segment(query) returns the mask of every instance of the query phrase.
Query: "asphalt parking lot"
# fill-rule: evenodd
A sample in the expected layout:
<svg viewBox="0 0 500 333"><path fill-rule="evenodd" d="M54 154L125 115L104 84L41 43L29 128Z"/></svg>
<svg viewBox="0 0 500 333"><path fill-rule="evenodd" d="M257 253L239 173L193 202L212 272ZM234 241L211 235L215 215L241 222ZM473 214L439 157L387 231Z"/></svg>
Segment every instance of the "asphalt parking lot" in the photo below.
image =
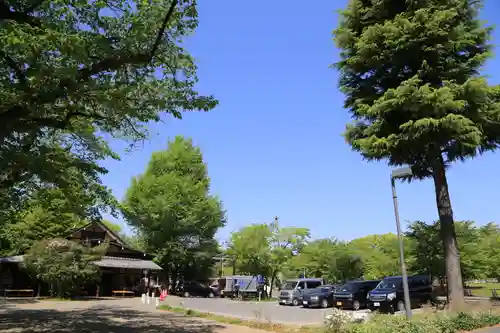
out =
<svg viewBox="0 0 500 333"><path fill-rule="evenodd" d="M276 302L267 302L241 301L215 298L211 299L205 298L182 298L169 295L163 303L173 306L180 306L203 312L209 312L217 314L241 318L243 319L269 321L276 323L306 325L315 325L322 324L326 315L332 312L332 308L322 309L308 309L300 307L286 306L280 305Z"/></svg>

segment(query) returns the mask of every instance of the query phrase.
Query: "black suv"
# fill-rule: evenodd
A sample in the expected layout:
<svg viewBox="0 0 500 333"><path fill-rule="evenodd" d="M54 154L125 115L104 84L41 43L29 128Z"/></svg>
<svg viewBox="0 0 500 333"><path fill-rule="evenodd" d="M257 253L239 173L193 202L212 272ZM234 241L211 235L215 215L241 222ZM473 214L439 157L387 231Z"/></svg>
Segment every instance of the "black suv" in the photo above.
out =
<svg viewBox="0 0 500 333"><path fill-rule="evenodd" d="M403 284L401 276L385 277L376 288L369 293L367 297L368 303L368 307L372 310L379 310L385 312L405 311ZM408 276L408 282L410 301L412 307L427 303L432 297L432 283L429 277L424 275Z"/></svg>
<svg viewBox="0 0 500 333"><path fill-rule="evenodd" d="M336 290L333 295L334 301L334 305L339 308L346 309L358 310L361 308L366 307L367 303L367 294L379 284L380 280L372 280L368 281L350 281L345 284Z"/></svg>
<svg viewBox="0 0 500 333"><path fill-rule="evenodd" d="M304 308L313 307L319 307L326 308L333 305L333 294L338 286L334 285L324 285L317 288L313 289L309 292L304 294L303 297L302 304Z"/></svg>
<svg viewBox="0 0 500 333"><path fill-rule="evenodd" d="M214 290L210 287L201 283L192 281L186 281L180 286L176 290L176 294L185 297L195 296L213 298L215 294Z"/></svg>

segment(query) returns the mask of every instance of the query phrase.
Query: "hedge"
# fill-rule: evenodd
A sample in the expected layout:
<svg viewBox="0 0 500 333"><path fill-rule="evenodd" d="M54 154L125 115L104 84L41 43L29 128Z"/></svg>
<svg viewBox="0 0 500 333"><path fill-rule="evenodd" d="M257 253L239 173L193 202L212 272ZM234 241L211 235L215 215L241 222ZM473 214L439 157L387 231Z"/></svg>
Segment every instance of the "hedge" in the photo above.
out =
<svg viewBox="0 0 500 333"><path fill-rule="evenodd" d="M324 332L329 333L424 333L452 333L472 331L481 328L494 326L500 324L500 314L489 312L481 313L460 313L453 315L439 315L423 318L418 318L408 321L404 316L384 315L377 315L367 322L342 324L338 322L328 325Z"/></svg>

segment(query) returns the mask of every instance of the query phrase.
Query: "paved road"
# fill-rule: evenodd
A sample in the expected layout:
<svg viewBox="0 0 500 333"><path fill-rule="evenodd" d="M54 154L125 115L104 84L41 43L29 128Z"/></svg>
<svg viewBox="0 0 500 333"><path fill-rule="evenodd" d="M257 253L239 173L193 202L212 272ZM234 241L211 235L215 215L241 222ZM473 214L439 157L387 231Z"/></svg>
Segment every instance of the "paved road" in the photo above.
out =
<svg viewBox="0 0 500 333"><path fill-rule="evenodd" d="M271 321L275 323L307 325L315 325L322 324L326 315L331 313L332 309L305 309L300 307L282 306L278 305L277 302L253 302L249 301L243 302L226 299L186 298L181 298L173 296L168 296L165 301L166 304L173 306L180 306L206 312L214 313L246 319L254 320Z"/></svg>
<svg viewBox="0 0 500 333"><path fill-rule="evenodd" d="M153 333L159 332L170 333L266 333L262 331L246 327L221 324L196 318L190 318L177 314L164 311L156 310L154 305L142 305L139 299L126 299L122 300L101 300L65 302L57 301L39 301L7 302L0 300L0 332L5 333L70 333L74 332L83 333Z"/></svg>

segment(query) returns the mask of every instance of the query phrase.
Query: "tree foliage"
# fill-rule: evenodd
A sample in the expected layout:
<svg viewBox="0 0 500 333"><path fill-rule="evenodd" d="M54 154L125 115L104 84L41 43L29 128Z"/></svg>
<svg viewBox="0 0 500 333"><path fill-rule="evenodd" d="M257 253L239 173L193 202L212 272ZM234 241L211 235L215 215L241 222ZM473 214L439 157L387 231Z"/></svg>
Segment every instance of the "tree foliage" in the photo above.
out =
<svg viewBox="0 0 500 333"><path fill-rule="evenodd" d="M347 142L369 160L386 160L393 166L410 165L416 178L432 177L434 181L449 287L449 299L452 306L461 307L464 303L459 253L455 235L453 216L445 170L453 162L475 157L483 152L496 149L500 141L500 87L488 85L487 80L479 75L479 69L490 55L489 40L491 29L483 26L478 17L480 1L458 0L409 0L405 1L393 0L370 1L352 0L342 15L341 24L335 32L336 43L341 49L341 61L336 64L341 73L340 86L346 97L345 106L354 117L354 122L348 125L345 135Z"/></svg>
<svg viewBox="0 0 500 333"><path fill-rule="evenodd" d="M0 237L1 243L0 252L6 255L15 255L25 253L37 240L68 236L69 231L87 224L89 219L98 218L100 214L99 210L106 209L101 203L100 198L95 196L95 192L90 192L77 183L71 183L66 190L56 187L43 187L32 193L30 199L25 202L19 210L12 213L7 221L3 221L3 226L0 230Z"/></svg>
<svg viewBox="0 0 500 333"><path fill-rule="evenodd" d="M281 266L272 269L272 229L269 224L252 224L232 233L227 254L236 259L237 272L250 275L262 274L271 279L273 272L280 280L302 276L322 278L332 283L342 283L349 280L360 279L381 279L388 276L396 276L401 274L398 239L395 234L370 235L348 241L340 241L334 238L328 238L306 241L306 229L295 228L302 232L292 232L299 234L297 245L288 255ZM499 278L500 254L500 227L492 222L480 227L469 221L456 221L458 243L461 254L462 275L466 281L481 279ZM440 242L440 232L439 221L429 224L419 221L411 222L404 237L405 260L409 274L427 274L434 278L441 279L445 276L443 247Z"/></svg>
<svg viewBox="0 0 500 333"><path fill-rule="evenodd" d="M456 223L457 235L457 240L461 256L461 264L462 274L465 280L491 278L495 278L496 267L500 262L495 254L500 243L498 243L499 231L496 225L490 224L480 227L475 226L472 221L460 221ZM442 246L440 244L440 232L439 221L429 224L420 221L416 221L410 224L407 237L413 240L414 247L411 254L414 259L411 269L416 272L428 274L435 278L441 279L445 278L444 254Z"/></svg>
<svg viewBox="0 0 500 333"><path fill-rule="evenodd" d="M165 272L174 283L179 279L199 279L210 275L214 255L218 253L218 245L214 238L218 229L225 225L226 217L220 200L209 193L210 187L210 180L207 175L207 169L200 150L192 144L191 140L181 137L177 137L169 142L167 150L154 153L145 172L141 175L133 179L123 203L124 215L129 223L139 234L148 252L156 254L156 259L162 266Z"/></svg>
<svg viewBox="0 0 500 333"><path fill-rule="evenodd" d="M24 264L28 270L33 273L34 277L52 286L52 290L58 297L69 297L78 293L79 289L83 287L86 283L93 282L99 279L98 268L93 263L101 258L104 254L106 250L106 244L91 248L64 239L56 238L54 239L48 239L35 242L32 247L24 257Z"/></svg>
<svg viewBox="0 0 500 333"><path fill-rule="evenodd" d="M309 230L305 228L289 227L280 227L277 217L273 222L268 224L253 224L245 227L231 234L230 243L228 253L235 258L239 271L253 275L262 275L270 277L270 285L274 285L277 275L286 269L287 264L297 255L304 246L310 235Z"/></svg>
<svg viewBox="0 0 500 333"><path fill-rule="evenodd" d="M70 194L68 184L78 183L108 202L109 194L102 186L100 176L108 171L97 163L106 158L119 158L106 143L111 138L125 139L132 143L147 137L146 123L159 120L162 113L181 119L181 111L198 110L208 111L218 103L212 96L201 96L194 89L197 79L195 61L182 46L183 39L196 29L198 22L195 0L126 1L116 0L87 2L67 0L52 1L36 0L0 0L0 195L1 211L6 211L40 185L51 184Z"/></svg>

